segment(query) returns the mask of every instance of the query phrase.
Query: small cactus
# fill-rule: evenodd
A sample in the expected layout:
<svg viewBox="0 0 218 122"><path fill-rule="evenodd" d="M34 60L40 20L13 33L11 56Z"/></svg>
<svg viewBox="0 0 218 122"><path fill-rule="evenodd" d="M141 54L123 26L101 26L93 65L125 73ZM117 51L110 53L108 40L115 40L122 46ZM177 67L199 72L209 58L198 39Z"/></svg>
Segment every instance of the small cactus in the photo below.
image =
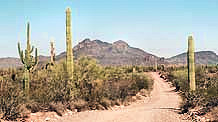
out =
<svg viewBox="0 0 218 122"><path fill-rule="evenodd" d="M156 73L158 69L158 66L157 59L154 59L155 61L154 67L155 71Z"/></svg>
<svg viewBox="0 0 218 122"><path fill-rule="evenodd" d="M195 57L194 52L195 54L194 49L194 41L192 36L189 36L188 39L188 54L187 52L188 56L187 54L188 69L188 79L190 87L191 92L192 91L195 91L196 90L195 77Z"/></svg>
<svg viewBox="0 0 218 122"><path fill-rule="evenodd" d="M164 71L165 71L165 65L163 63L161 66L161 70Z"/></svg>
<svg viewBox="0 0 218 122"><path fill-rule="evenodd" d="M133 66L132 72L135 73L136 72L136 68Z"/></svg>
<svg viewBox="0 0 218 122"><path fill-rule="evenodd" d="M158 66L157 59L153 56L151 56L151 60L152 59L154 64L153 65L154 71L157 72Z"/></svg>
<svg viewBox="0 0 218 122"><path fill-rule="evenodd" d="M24 74L23 86L25 95L28 96L29 94L29 87L30 75L30 71L34 69L35 69L35 68L38 63L37 47L35 50L35 58L30 54L34 51L34 47L32 46L31 48L30 41L30 26L28 22L27 27L27 46L25 50L25 52L20 48L20 44L18 41L18 50L21 62L24 64L25 73Z"/></svg>
<svg viewBox="0 0 218 122"><path fill-rule="evenodd" d="M4 79L1 75L0 77L0 92L3 91L3 81Z"/></svg>

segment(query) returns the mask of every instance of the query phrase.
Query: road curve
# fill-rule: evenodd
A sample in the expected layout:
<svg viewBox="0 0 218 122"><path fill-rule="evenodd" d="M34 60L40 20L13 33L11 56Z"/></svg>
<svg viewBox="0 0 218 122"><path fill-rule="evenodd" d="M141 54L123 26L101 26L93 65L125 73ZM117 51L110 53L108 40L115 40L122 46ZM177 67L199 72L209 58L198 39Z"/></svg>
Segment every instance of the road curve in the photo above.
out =
<svg viewBox="0 0 218 122"><path fill-rule="evenodd" d="M77 113L69 116L69 115L61 117L56 121L73 122L179 122L188 121L186 120L182 120L179 114L177 113L180 100L180 99L179 95L175 92L172 90L176 88L170 87L170 85L169 84L159 77L158 73L153 72L149 74L153 77L154 81L153 91L151 93L151 97L147 98L144 102L134 103L129 106L124 107L116 110L109 110L89 111Z"/></svg>

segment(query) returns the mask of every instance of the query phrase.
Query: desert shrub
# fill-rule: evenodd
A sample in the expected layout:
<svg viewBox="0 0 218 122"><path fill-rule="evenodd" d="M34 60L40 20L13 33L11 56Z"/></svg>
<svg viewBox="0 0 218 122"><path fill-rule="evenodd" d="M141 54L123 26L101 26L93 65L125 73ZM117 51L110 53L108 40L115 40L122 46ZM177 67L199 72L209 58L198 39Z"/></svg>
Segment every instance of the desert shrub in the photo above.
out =
<svg viewBox="0 0 218 122"><path fill-rule="evenodd" d="M65 75L63 68L61 69L57 69L59 68L61 64L54 68L58 70L52 70L48 71L43 69L44 70L39 70L30 73L31 77L30 84L30 92L29 94L30 98L27 102L26 100L23 93L23 71L18 69L14 69L12 70L8 69L0 70L0 78L1 76L0 83L0 117L7 120L14 120L17 118L22 117L26 117L28 114L25 113L34 112L49 110L49 109L50 104L49 103L61 101L62 102L69 101L71 97L67 92L68 91L64 81L65 81L64 75ZM53 109L50 109L51 110L53 111Z"/></svg>
<svg viewBox="0 0 218 122"><path fill-rule="evenodd" d="M214 73L218 72L218 67L214 65L208 65L210 66L206 66L206 68L209 74L210 73Z"/></svg>
<svg viewBox="0 0 218 122"><path fill-rule="evenodd" d="M88 102L82 99L78 99L74 101L73 104L75 108L75 110L76 108L78 112L85 110L89 109L88 108Z"/></svg>
<svg viewBox="0 0 218 122"><path fill-rule="evenodd" d="M102 67L99 66L94 59L87 58L83 57L84 58L80 58L76 64L78 65L75 65L75 79L77 82L77 88L78 88L80 93L78 97L79 97L86 100L87 101L93 101L100 99L102 90L103 90L102 87L104 76L104 72L102 68Z"/></svg>
<svg viewBox="0 0 218 122"><path fill-rule="evenodd" d="M25 111L22 110L23 106L22 104L24 103L24 98L21 89L21 82L17 81L14 81L15 78L14 75L20 72L16 72L13 68L13 70L10 69L0 70L1 77L0 82L0 117L5 119L8 120L14 120L17 118L22 117Z"/></svg>
<svg viewBox="0 0 218 122"><path fill-rule="evenodd" d="M180 90L184 91L188 91L188 86L187 88L188 84L188 74L187 70L179 70L171 72L169 76L170 80L176 88L176 91Z"/></svg>
<svg viewBox="0 0 218 122"><path fill-rule="evenodd" d="M72 81L68 81L66 75L66 73L64 67L64 63L61 63L57 65L52 67L54 69L49 70L41 69L43 70L38 70L34 72L31 74L31 78L30 87L31 91L29 95L30 95L30 99L35 102L40 103L40 105L47 105L48 108L49 104L49 103L53 102L57 103L60 102L64 103L71 100L73 98L74 86L74 82Z"/></svg>
<svg viewBox="0 0 218 122"><path fill-rule="evenodd" d="M182 93L183 103L181 104L182 112L188 112L190 108L195 108L193 107L199 106L203 108L200 113L203 114L210 111L210 110L218 105L218 96L217 98L218 92L218 72L216 67L208 66L197 66L196 69L196 91L192 91L192 92L188 90L189 87L186 68L183 67L177 68L181 70L177 70L173 69L168 70L169 74L168 75L169 81L171 81L176 88L176 89L181 91Z"/></svg>
<svg viewBox="0 0 218 122"><path fill-rule="evenodd" d="M57 103L52 102L50 103L49 104L49 108L47 108L51 111L55 111L59 116L63 116L62 115L64 112L66 108L66 106L60 102L55 102Z"/></svg>
<svg viewBox="0 0 218 122"><path fill-rule="evenodd" d="M29 112L48 111L54 111L60 115L64 112L67 108L71 110L77 109L78 112L89 109L100 109L102 110L114 105L120 105L127 101L132 96L136 95L141 89L145 89L149 91L152 90L153 80L143 73L145 67L138 67L137 71L133 73L132 70L133 66L111 66L103 67L97 64L97 61L88 57L82 57L74 62L74 75L72 80L68 79L66 73L66 66L64 62L61 62L55 65L47 67L47 69L38 67L37 70L30 73L30 85L29 100L24 99L23 89L22 84L23 86L23 69L10 69L0 70L0 114L3 119L13 120L19 117L27 116Z"/></svg>
<svg viewBox="0 0 218 122"><path fill-rule="evenodd" d="M146 75L143 73L139 73L141 74L138 73L136 74L134 74L133 77L133 81L134 81L132 85L132 89L133 87L136 91L137 89L137 92L141 90L141 89L145 89L150 90L152 89L152 85L153 85L152 79L148 78L150 77Z"/></svg>

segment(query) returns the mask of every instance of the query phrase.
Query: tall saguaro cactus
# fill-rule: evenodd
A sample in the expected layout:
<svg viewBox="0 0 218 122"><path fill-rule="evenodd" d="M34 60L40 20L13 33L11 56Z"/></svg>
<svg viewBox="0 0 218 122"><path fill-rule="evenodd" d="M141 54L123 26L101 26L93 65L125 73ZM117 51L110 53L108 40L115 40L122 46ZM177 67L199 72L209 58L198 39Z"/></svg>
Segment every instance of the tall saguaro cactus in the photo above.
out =
<svg viewBox="0 0 218 122"><path fill-rule="evenodd" d="M24 64L25 73L24 74L23 86L25 95L28 96L29 94L29 87L30 75L30 71L34 69L36 66L38 62L37 53L37 47L35 50L35 58L30 54L33 53L34 49L33 45L31 48L30 41L30 26L28 22L27 27L27 43L26 47L25 52L20 48L20 44L18 41L18 50L21 62Z"/></svg>
<svg viewBox="0 0 218 122"><path fill-rule="evenodd" d="M188 54L187 52L188 56L187 54L188 69L188 79L190 87L191 92L192 91L196 90L195 79L195 53L194 55L195 51L194 46L194 41L192 36L189 36L188 39Z"/></svg>
<svg viewBox="0 0 218 122"><path fill-rule="evenodd" d="M72 42L71 27L71 12L70 8L67 8L66 11L66 46L67 44L66 48L67 46L66 55L66 59L67 73L69 78L72 79L73 77L73 57L72 46Z"/></svg>
<svg viewBox="0 0 218 122"><path fill-rule="evenodd" d="M55 51L54 42L52 40L50 43L50 60L51 64L54 64L55 62Z"/></svg>

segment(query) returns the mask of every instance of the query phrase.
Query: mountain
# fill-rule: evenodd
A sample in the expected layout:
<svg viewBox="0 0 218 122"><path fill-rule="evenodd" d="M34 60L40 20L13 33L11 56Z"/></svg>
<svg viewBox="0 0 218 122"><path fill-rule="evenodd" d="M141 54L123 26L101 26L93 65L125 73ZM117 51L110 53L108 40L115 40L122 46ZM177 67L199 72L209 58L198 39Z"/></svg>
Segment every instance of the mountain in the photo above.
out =
<svg viewBox="0 0 218 122"><path fill-rule="evenodd" d="M160 64L186 64L187 57L187 53L183 53L173 57L167 59L161 58L146 52L141 49L132 47L128 45L125 41L119 40L113 43L110 43L104 42L100 40L95 40L85 39L73 48L74 56L75 60L82 56L88 56L97 59L98 63L105 66L106 65L153 65L155 61L155 60ZM218 57L215 52L209 51L201 51L195 53L195 57L197 65L198 64L217 64L218 62ZM23 66L22 65L19 58L15 58L9 57L11 58L0 58L0 68L15 67ZM44 56L40 55L39 58L39 66L41 66L49 62L50 61L50 57L48 56ZM58 62L65 59L66 53L67 52L63 52L56 56L56 61Z"/></svg>
<svg viewBox="0 0 218 122"><path fill-rule="evenodd" d="M104 42L100 40L95 40L91 41L90 39L85 39L77 45L75 46L73 50L74 54L74 58L77 59L82 56L88 56L97 59L98 62L103 65L150 65L154 63L154 59L160 62L160 58L156 56L146 52L138 48L135 48L130 46L124 41L120 40L113 43L110 43ZM13 67L22 66L21 61L17 58L0 58L0 68L5 67ZM43 64L48 62L50 57L46 56L39 56L39 64ZM56 56L56 60L59 61L65 58L66 54L66 52L62 52L62 53Z"/></svg>
<svg viewBox="0 0 218 122"><path fill-rule="evenodd" d="M23 66L23 65L20 60L20 58L8 57L6 58L0 58L0 68L4 68L15 67L19 67ZM39 64L45 64L43 63L48 62L49 58L48 56L44 56L40 55L39 58Z"/></svg>
<svg viewBox="0 0 218 122"><path fill-rule="evenodd" d="M147 61L146 59L153 57L153 59L159 60L160 59L156 56L148 53L138 48L135 48L130 46L125 42L121 40L111 43L103 42L99 40L95 40L91 41L90 39L85 39L77 45L75 46L73 50L75 59L77 59L82 56L88 56L97 59L98 62L103 65L148 65L153 63L151 59L151 61ZM64 51L63 53L62 53L56 57L57 61L58 61L64 58L66 54Z"/></svg>
<svg viewBox="0 0 218 122"><path fill-rule="evenodd" d="M112 43L103 42L99 40L95 40L91 41L90 39L85 39L85 40L79 43L74 49L75 57L77 58L80 56L89 56L94 58L98 60L100 64L105 65L147 65L153 63L150 61L146 61L146 58L152 57L155 59L159 59L158 57L148 53L138 48L135 48L130 46L125 42L121 40L115 42L111 44Z"/></svg>
<svg viewBox="0 0 218 122"><path fill-rule="evenodd" d="M218 64L218 56L215 52L209 51L198 51L200 52L195 52L195 60L196 64ZM169 62L167 63L176 64L186 64L187 62L187 53L184 53L177 55L167 59L165 60Z"/></svg>
<svg viewBox="0 0 218 122"><path fill-rule="evenodd" d="M6 58L0 58L0 68L16 67L22 66L22 65L19 58L8 57Z"/></svg>

